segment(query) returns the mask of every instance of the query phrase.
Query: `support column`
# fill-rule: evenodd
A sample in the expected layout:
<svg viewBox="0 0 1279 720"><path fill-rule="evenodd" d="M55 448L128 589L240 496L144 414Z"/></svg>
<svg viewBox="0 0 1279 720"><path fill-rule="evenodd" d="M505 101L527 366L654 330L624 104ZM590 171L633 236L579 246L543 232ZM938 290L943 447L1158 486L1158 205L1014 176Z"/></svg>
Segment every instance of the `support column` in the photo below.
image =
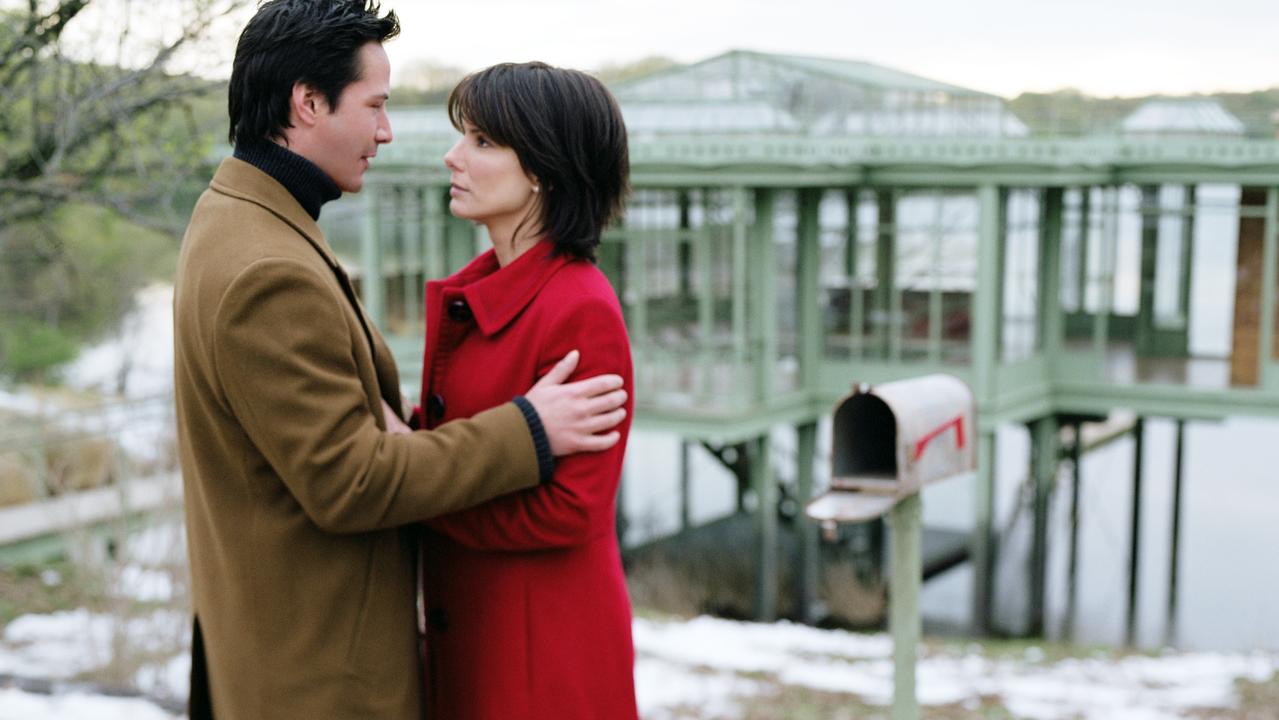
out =
<svg viewBox="0 0 1279 720"><path fill-rule="evenodd" d="M690 191L686 189L677 190L678 221L679 231L677 235L677 252L679 295L682 301L688 301L692 295L692 252L690 235L691 221L691 202Z"/></svg>
<svg viewBox="0 0 1279 720"><path fill-rule="evenodd" d="M820 245L820 219L819 215L822 190L814 188L807 188L799 191L797 241L798 245L797 270L797 312L798 354L800 387L809 391L818 389L818 372L820 364L824 334L821 324L819 274L821 260Z"/></svg>
<svg viewBox="0 0 1279 720"><path fill-rule="evenodd" d="M743 187L732 188L733 217L731 262L732 276L732 286L731 309L732 313L733 383L736 388L742 388L748 380L742 373L746 360L748 339L747 332L747 274L749 262L747 252L749 227L747 213L748 191Z"/></svg>
<svg viewBox="0 0 1279 720"><path fill-rule="evenodd" d="M847 191L846 195L847 213L845 260L845 266L849 296L849 316L848 320L849 346L848 360L863 358L865 325L864 318L864 294L858 279L858 246L860 235L860 228L858 220L860 192L855 188Z"/></svg>
<svg viewBox="0 0 1279 720"><path fill-rule="evenodd" d="M877 207L876 268L877 279L872 312L874 352L873 356L882 359L893 356L890 346L894 344L892 339L895 335L900 341L900 330L896 328L897 317L893 315L895 289L896 213L896 199L891 189L876 190Z"/></svg>
<svg viewBox="0 0 1279 720"><path fill-rule="evenodd" d="M941 280L943 265L941 249L945 234L943 213L945 197L944 191L936 190L935 209L932 228L932 235L930 239L932 286L929 293L928 328L929 333L927 354L930 363L936 365L941 364L944 323L944 292Z"/></svg>
<svg viewBox="0 0 1279 720"><path fill-rule="evenodd" d="M364 189L365 207L361 237L361 300L369 320L376 326L382 329L385 317L385 301L382 275L381 220L382 215L381 208L382 188L375 185L369 185Z"/></svg>
<svg viewBox="0 0 1279 720"><path fill-rule="evenodd" d="M1141 186L1141 228L1140 297L1136 321L1135 350L1139 358L1154 353L1155 286L1156 282L1160 212L1159 186Z"/></svg>
<svg viewBox="0 0 1279 720"><path fill-rule="evenodd" d="M1078 312L1086 315L1086 300L1088 269L1088 247L1091 240L1092 216L1092 186L1085 186L1080 188L1080 233L1076 251L1076 266L1078 270L1074 279L1076 283L1076 296L1078 300Z"/></svg>
<svg viewBox="0 0 1279 720"><path fill-rule="evenodd" d="M773 232L776 191L766 188L755 189L755 221L752 226L748 263L751 274L749 297L751 304L750 327L754 398L760 404L767 404L774 395L774 378L778 353L777 328L777 296L776 286L778 270Z"/></svg>
<svg viewBox="0 0 1279 720"><path fill-rule="evenodd" d="M756 500L756 537L757 545L756 560L755 619L764 623L776 620L777 599L778 595L777 488L772 474L770 438L767 433L748 442L751 454L749 461L749 470Z"/></svg>
<svg viewBox="0 0 1279 720"><path fill-rule="evenodd" d="M1109 320L1114 304L1114 275L1117 265L1118 243L1118 189L1112 186L1102 188L1102 207L1100 261L1100 291L1099 306L1094 318L1093 333L1094 354L1097 356L1099 365L1104 372L1107 360L1109 337Z"/></svg>
<svg viewBox="0 0 1279 720"><path fill-rule="evenodd" d="M682 436L679 441L680 447L679 481L680 499L680 532L687 531L690 526L690 461L691 443Z"/></svg>
<svg viewBox="0 0 1279 720"><path fill-rule="evenodd" d="M427 280L443 278L446 274L445 247L445 212L443 198L443 189L433 186L426 188L424 196L425 227L423 252L424 274Z"/></svg>
<svg viewBox="0 0 1279 720"><path fill-rule="evenodd" d="M1182 330L1181 355L1189 357L1190 353L1189 343L1190 327L1191 296L1194 262L1195 231L1197 211L1196 186L1187 184L1184 188L1183 215L1179 266L1180 272L1178 309L1183 323Z"/></svg>
<svg viewBox="0 0 1279 720"><path fill-rule="evenodd" d="M1047 416L1032 423L1032 476L1034 484L1032 539L1029 573L1029 613L1028 634L1032 636L1043 636L1045 624L1045 603L1047 579L1047 543L1051 498L1056 475L1058 450L1057 443L1058 422L1054 416Z"/></svg>
<svg viewBox="0 0 1279 720"><path fill-rule="evenodd" d="M692 248L692 261L699 274L698 301L698 359L699 373L697 383L697 396L704 404L711 402L714 366L719 360L714 343L715 300L714 261L712 244L716 235L712 233L711 208L708 189L702 189L703 202L702 225Z"/></svg>
<svg viewBox="0 0 1279 720"><path fill-rule="evenodd" d="M920 713L916 690L916 675L918 648L922 633L918 599L922 580L922 504L918 493L906 497L892 509L887 517L891 535L892 575L890 579L890 606L889 623L894 645L894 696L891 716L893 720L918 720Z"/></svg>
<svg viewBox="0 0 1279 720"><path fill-rule="evenodd" d="M815 455L816 451L817 422L802 423L796 427L797 435L796 475L797 479L797 508L794 518L798 549L797 592L797 616L800 622L810 624L815 621L814 606L817 588L820 559L817 527L802 510L813 496Z"/></svg>
<svg viewBox="0 0 1279 720"><path fill-rule="evenodd" d="M1134 454L1130 536L1130 549L1126 603L1125 644L1130 647L1135 646L1137 635L1137 613L1140 567L1140 553L1141 519L1144 460L1144 417L1138 416L1133 427L1134 439Z"/></svg>
<svg viewBox="0 0 1279 720"><path fill-rule="evenodd" d="M1070 541L1067 575L1066 606L1062 631L1062 639L1068 642L1073 640L1077 608L1078 584L1077 586L1080 518L1080 499L1082 480L1082 424L1077 420L1074 424L1074 437L1070 447L1072 471L1070 510Z"/></svg>
<svg viewBox="0 0 1279 720"><path fill-rule="evenodd" d="M422 245L422 195L421 188L415 185L401 188L401 206L404 211L400 249L401 253L401 271L402 315L406 328L411 332L415 332L422 327L422 300L420 296L423 283L420 275L423 265L419 252Z"/></svg>
<svg viewBox="0 0 1279 720"><path fill-rule="evenodd" d="M1061 300L1061 259L1064 205L1064 188L1052 187L1044 190L1042 201L1042 218L1040 230L1039 259L1039 319L1037 324L1040 335L1037 345L1047 358L1056 358L1061 349L1064 339L1064 318Z"/></svg>
<svg viewBox="0 0 1279 720"><path fill-rule="evenodd" d="M996 399L996 379L1002 294L1002 276L1001 270L1003 216L1006 205L1006 194L996 185L984 185L978 189L979 215L978 240L978 274L974 300L975 316L972 336L976 401L979 409ZM994 516L995 460L996 439L994 425L978 416L978 464L974 493L975 516L971 550L974 576L972 609L974 632L988 634L990 626L994 560L996 540L993 529Z"/></svg>
<svg viewBox="0 0 1279 720"><path fill-rule="evenodd" d="M1177 628L1179 564L1184 467L1184 441L1185 419L1176 419L1173 497L1171 531L1169 577L1167 609L1164 639L1165 646L1171 646L1175 644Z"/></svg>
<svg viewBox="0 0 1279 720"><path fill-rule="evenodd" d="M1271 369L1275 356L1274 350L1276 307L1275 297L1277 283L1276 274L1279 261L1279 187L1269 187L1266 196L1266 208L1263 243L1262 278L1262 292L1260 300L1261 325L1259 335L1258 377L1262 388L1269 389L1274 385L1278 384Z"/></svg>

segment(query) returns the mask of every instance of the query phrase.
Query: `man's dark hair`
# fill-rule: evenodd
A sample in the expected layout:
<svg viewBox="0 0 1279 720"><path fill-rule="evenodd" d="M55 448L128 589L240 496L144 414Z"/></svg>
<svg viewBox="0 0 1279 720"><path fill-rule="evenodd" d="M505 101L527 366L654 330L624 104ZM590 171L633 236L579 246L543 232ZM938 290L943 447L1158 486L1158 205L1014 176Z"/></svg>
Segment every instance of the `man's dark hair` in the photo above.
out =
<svg viewBox="0 0 1279 720"><path fill-rule="evenodd" d="M239 146L270 139L282 139L286 128L290 127L290 100L294 85L299 82L311 86L323 96L332 111L336 111L342 90L360 78L359 49L368 42L383 42L396 36L400 31L398 18L393 11L379 18L380 5L372 0L270 0L261 5L239 37L229 88L230 141Z"/></svg>
<svg viewBox="0 0 1279 720"><path fill-rule="evenodd" d="M540 184L541 204L540 229L554 244L556 252L593 260L603 229L620 214L629 186L629 161L626 129L616 100L600 81L584 72L552 67L540 61L520 64L499 64L465 77L449 94L448 111L451 122L461 132L465 120L481 130L491 142L514 149L524 171L535 177Z"/></svg>

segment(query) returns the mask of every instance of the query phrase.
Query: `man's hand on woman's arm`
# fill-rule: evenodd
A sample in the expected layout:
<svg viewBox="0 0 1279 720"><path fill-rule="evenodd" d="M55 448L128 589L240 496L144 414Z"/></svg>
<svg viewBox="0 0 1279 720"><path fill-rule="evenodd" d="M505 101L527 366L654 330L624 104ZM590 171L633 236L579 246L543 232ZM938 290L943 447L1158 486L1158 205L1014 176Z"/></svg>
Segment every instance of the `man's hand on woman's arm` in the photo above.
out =
<svg viewBox="0 0 1279 720"><path fill-rule="evenodd" d="M536 411L546 433L553 454L557 457L582 452L595 452L605 450L616 444L620 438L618 431L604 432L616 426L625 418L626 412L623 406L627 397L621 376L613 374L602 375L570 383L564 382L578 366L579 354L575 349L561 360L524 395Z"/></svg>

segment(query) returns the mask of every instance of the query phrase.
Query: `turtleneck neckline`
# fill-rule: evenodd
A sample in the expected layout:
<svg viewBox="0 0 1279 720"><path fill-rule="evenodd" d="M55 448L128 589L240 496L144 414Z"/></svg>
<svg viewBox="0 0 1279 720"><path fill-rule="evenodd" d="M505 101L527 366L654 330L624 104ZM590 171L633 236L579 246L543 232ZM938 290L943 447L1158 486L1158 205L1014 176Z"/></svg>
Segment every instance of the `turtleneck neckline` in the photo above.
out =
<svg viewBox="0 0 1279 720"><path fill-rule="evenodd" d="M341 190L319 167L304 157L276 143L266 140L246 145L236 145L233 156L250 164L269 175L289 191L302 207L314 220L318 220L322 205L341 196Z"/></svg>

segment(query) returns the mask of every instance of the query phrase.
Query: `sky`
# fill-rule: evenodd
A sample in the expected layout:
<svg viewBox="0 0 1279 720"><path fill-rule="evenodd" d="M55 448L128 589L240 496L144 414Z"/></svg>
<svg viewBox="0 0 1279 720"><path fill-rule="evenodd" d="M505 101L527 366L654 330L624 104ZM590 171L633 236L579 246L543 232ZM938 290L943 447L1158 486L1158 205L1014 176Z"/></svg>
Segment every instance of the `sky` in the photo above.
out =
<svg viewBox="0 0 1279 720"><path fill-rule="evenodd" d="M871 3L860 0L469 0L382 0L383 9L394 9L401 18L402 35L387 44L395 81L416 63L426 62L474 70L499 62L537 59L588 71L657 55L692 63L732 49L814 55L870 62L1010 98L1024 91L1049 91L1071 87L1099 97L1256 90L1279 86L1279 0L921 0ZM229 0L94 0L69 42L88 49L86 38L132 14L134 36L172 24L192 2L225 2ZM178 63L199 74L228 76L238 33L257 3L223 23L218 33ZM0 0L0 7L18 7L21 0ZM92 54L112 54L109 47Z"/></svg>
<svg viewBox="0 0 1279 720"><path fill-rule="evenodd" d="M383 0L402 19L403 35L386 46L394 68L425 60L472 70L498 62L536 59L586 70L660 54L688 63L735 48L863 60L1003 96L1073 87L1098 96L1250 90L1279 86L1279 3L1274 0L998 0L883 2L852 0L551 0L473 0L447 3L434 0Z"/></svg>

